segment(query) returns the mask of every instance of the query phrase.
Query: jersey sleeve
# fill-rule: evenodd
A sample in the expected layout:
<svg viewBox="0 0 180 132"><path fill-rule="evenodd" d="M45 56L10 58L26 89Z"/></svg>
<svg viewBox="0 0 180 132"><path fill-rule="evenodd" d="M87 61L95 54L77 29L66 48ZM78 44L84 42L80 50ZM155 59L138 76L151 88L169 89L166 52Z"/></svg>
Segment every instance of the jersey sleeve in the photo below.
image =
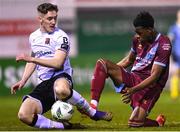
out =
<svg viewBox="0 0 180 132"><path fill-rule="evenodd" d="M68 53L70 49L70 44L69 37L65 34L63 35L58 37L57 39L57 43L55 48L56 50L60 50L64 51Z"/></svg>
<svg viewBox="0 0 180 132"><path fill-rule="evenodd" d="M170 42L168 38L166 38L166 39L160 42L159 45L157 53L155 59L154 64L157 64L162 66L165 67L168 65L170 56L171 55L171 51L172 47Z"/></svg>

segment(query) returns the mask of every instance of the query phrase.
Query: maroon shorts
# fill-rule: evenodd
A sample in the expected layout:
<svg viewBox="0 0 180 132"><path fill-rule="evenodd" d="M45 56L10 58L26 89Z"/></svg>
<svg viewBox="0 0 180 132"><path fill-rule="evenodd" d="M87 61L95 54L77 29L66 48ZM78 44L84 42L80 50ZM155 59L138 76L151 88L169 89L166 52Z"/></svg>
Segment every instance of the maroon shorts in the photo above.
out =
<svg viewBox="0 0 180 132"><path fill-rule="evenodd" d="M147 87L142 90L139 91L132 95L131 100L131 106L133 109L137 106L139 106L143 108L147 113L150 112L156 102L160 96L160 95L162 91L162 87L161 87L156 84L155 85ZM143 81L140 77L140 76L134 73L130 73L125 70L126 69L121 68L122 74L123 83L127 86L125 87L132 87L142 82Z"/></svg>

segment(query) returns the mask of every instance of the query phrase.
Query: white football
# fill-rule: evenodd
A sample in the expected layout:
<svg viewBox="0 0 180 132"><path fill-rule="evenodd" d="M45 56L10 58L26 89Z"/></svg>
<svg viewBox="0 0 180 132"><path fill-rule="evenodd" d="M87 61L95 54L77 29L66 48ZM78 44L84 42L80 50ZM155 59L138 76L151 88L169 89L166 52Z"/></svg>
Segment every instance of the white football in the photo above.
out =
<svg viewBox="0 0 180 132"><path fill-rule="evenodd" d="M51 114L54 119L58 121L66 120L66 121L71 119L73 114L74 110L72 105L68 103L60 101L59 99L58 101L57 101L52 105L51 110Z"/></svg>

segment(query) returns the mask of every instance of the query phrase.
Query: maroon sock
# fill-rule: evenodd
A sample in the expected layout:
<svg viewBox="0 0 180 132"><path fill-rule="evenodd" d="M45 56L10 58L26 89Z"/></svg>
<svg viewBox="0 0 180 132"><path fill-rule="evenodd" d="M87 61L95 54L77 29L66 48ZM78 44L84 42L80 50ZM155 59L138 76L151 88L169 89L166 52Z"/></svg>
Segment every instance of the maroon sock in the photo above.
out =
<svg viewBox="0 0 180 132"><path fill-rule="evenodd" d="M131 127L155 127L159 126L157 121L150 119L146 118L144 121L134 120L130 120L128 121L128 125Z"/></svg>
<svg viewBox="0 0 180 132"><path fill-rule="evenodd" d="M103 60L98 60L96 64L95 71L94 69L94 73L91 83L91 99L98 101L99 101L100 97L101 94L104 88L106 77L107 79L107 74L105 68L105 64L101 61Z"/></svg>
<svg viewBox="0 0 180 132"><path fill-rule="evenodd" d="M151 120L153 119L146 118L144 122L144 125L142 126L147 127L152 127L155 126L153 127L159 126L157 121L155 120Z"/></svg>

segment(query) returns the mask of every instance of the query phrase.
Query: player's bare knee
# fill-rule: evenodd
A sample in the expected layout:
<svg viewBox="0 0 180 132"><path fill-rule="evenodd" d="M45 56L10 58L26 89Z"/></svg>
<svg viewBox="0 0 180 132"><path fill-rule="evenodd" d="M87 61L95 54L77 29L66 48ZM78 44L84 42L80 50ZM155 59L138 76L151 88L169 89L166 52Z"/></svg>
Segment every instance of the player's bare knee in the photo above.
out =
<svg viewBox="0 0 180 132"><path fill-rule="evenodd" d="M100 59L97 60L97 63L101 63L102 65L106 65L107 60L105 59L100 58Z"/></svg>
<svg viewBox="0 0 180 132"><path fill-rule="evenodd" d="M107 63L106 65L107 61L108 60L102 59L98 59L96 63L97 68L99 65L100 69L101 69L107 73Z"/></svg>
<svg viewBox="0 0 180 132"><path fill-rule="evenodd" d="M69 88L62 85L60 86L58 86L54 87L56 95L58 98L58 99L62 99L61 100L69 96L70 94L70 89Z"/></svg>
<svg viewBox="0 0 180 132"><path fill-rule="evenodd" d="M27 116L29 115L24 112L20 111L19 110L18 115L19 120L27 124L30 124L32 120L31 117L32 116Z"/></svg>
<svg viewBox="0 0 180 132"><path fill-rule="evenodd" d="M71 94L70 87L70 85L68 81L64 78L59 78L61 79L56 80L54 84L54 90L58 99L62 99L61 100L67 97Z"/></svg>

